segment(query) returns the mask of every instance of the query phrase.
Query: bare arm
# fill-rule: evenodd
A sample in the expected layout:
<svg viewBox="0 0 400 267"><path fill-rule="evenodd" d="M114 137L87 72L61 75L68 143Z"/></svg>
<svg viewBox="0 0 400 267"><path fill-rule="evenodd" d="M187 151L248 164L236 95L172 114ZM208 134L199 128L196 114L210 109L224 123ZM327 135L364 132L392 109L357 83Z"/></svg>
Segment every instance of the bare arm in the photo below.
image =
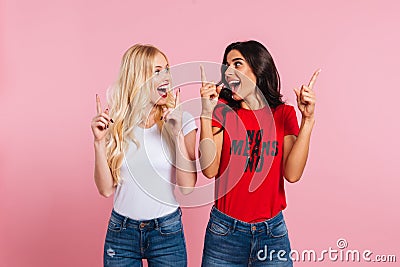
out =
<svg viewBox="0 0 400 267"><path fill-rule="evenodd" d="M184 137L181 133L178 137L176 148L176 181L182 194L188 194L192 192L197 181L197 176L195 156L196 134L196 130L193 130Z"/></svg>
<svg viewBox="0 0 400 267"><path fill-rule="evenodd" d="M165 125L166 129L172 137L175 145L175 155L176 183L183 194L188 194L192 192L197 181L197 174L195 156L196 134L196 130L193 130L184 136L182 130L182 119L183 113L180 104L180 90L176 93L175 102L175 109L169 108L171 109L163 108L163 117L166 121Z"/></svg>
<svg viewBox="0 0 400 267"><path fill-rule="evenodd" d="M310 141L312 129L314 124L314 120L304 120L303 118L301 125L299 134L297 138L293 135L289 135L284 137L284 159L283 157L284 175L286 180L293 183L299 181L302 175L308 158Z"/></svg>
<svg viewBox="0 0 400 267"><path fill-rule="evenodd" d="M316 102L313 87L320 70L318 70L313 75L308 85L308 86L303 85L300 90L296 89L294 90L296 94L297 98L298 107L302 114L302 119L299 134L297 138L293 135L285 136L284 141L284 152L283 159L284 175L287 181L291 182L295 182L299 181L302 175L308 158L310 141L312 130L315 123L314 115L315 103Z"/></svg>
<svg viewBox="0 0 400 267"><path fill-rule="evenodd" d="M213 178L217 175L219 168L222 148L223 138L223 131L217 132L221 129L217 127L212 127L211 123L211 119L206 116L202 116L201 119L200 144L199 145L199 159L202 172L207 178Z"/></svg>
<svg viewBox="0 0 400 267"><path fill-rule="evenodd" d="M111 196L115 192L115 188L112 176L108 164L106 156L106 147L104 141L94 141L95 157L95 162L94 175L95 183L99 192L102 196L107 197Z"/></svg>
<svg viewBox="0 0 400 267"><path fill-rule="evenodd" d="M93 119L91 125L92 130L94 137L95 162L94 173L94 177L95 183L99 192L102 196L107 197L111 196L115 190L115 188L110 169L109 168L106 155L106 147L105 138L108 132L108 126L111 120L108 114L108 108L103 113L101 106L100 99L96 94L97 115Z"/></svg>
<svg viewBox="0 0 400 267"><path fill-rule="evenodd" d="M202 85L200 92L202 104L201 125L199 151L199 160L203 174L208 178L212 178L216 176L219 169L223 138L223 130L217 133L220 129L217 127L212 127L212 114L218 100L219 92L221 91L222 85L217 87L214 83L208 83L205 74L204 67L200 65Z"/></svg>

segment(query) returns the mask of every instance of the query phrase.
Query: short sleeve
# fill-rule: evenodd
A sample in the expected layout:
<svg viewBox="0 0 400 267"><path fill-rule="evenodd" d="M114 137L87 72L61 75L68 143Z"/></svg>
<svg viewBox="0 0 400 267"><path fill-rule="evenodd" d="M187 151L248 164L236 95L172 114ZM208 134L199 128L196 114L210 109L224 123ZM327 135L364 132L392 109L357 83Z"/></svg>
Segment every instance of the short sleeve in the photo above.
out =
<svg viewBox="0 0 400 267"><path fill-rule="evenodd" d="M284 135L293 135L298 136L299 132L299 127L297 119L295 110L293 106L287 105L285 106L284 115Z"/></svg>
<svg viewBox="0 0 400 267"><path fill-rule="evenodd" d="M222 112L223 112L224 107L226 104L222 102L219 101L218 105L215 108L213 112L212 122L212 126L214 127L223 128L224 122L224 117Z"/></svg>
<svg viewBox="0 0 400 267"><path fill-rule="evenodd" d="M182 131L184 135L185 136L192 131L197 129L198 128L196 124L193 116L189 113L185 111L184 111L182 115Z"/></svg>

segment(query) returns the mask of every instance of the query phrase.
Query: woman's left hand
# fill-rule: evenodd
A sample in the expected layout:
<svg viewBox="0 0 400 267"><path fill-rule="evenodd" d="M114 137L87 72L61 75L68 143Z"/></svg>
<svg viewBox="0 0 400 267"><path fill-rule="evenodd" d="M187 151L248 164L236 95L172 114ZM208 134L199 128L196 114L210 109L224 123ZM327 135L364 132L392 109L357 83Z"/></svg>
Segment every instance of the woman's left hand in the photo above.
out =
<svg viewBox="0 0 400 267"><path fill-rule="evenodd" d="M180 89L179 89L176 94L175 99L175 108L168 108L164 107L162 116L165 122L165 128L166 126L168 130L173 136L174 137L178 137L181 132L182 128L182 110L180 104Z"/></svg>
<svg viewBox="0 0 400 267"><path fill-rule="evenodd" d="M304 119L308 119L313 118L316 100L315 94L313 90L313 87L318 76L321 70L322 69L320 69L315 72L314 73L308 85L303 85L302 84L301 89L294 89L294 91L297 97L297 101L298 107L301 112Z"/></svg>

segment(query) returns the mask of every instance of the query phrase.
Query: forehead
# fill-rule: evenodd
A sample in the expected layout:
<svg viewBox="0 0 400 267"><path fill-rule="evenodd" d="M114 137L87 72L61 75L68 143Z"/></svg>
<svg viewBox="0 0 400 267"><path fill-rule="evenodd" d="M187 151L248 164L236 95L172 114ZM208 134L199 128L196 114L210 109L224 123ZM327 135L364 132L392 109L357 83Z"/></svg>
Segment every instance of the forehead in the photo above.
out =
<svg viewBox="0 0 400 267"><path fill-rule="evenodd" d="M155 66L162 66L162 67L167 65L168 63L165 57L159 52L157 52L155 56L154 61Z"/></svg>
<svg viewBox="0 0 400 267"><path fill-rule="evenodd" d="M231 50L227 55L227 61L230 62L234 60L235 59L239 58L244 60L244 58L242 54L237 50L233 49L235 50Z"/></svg>

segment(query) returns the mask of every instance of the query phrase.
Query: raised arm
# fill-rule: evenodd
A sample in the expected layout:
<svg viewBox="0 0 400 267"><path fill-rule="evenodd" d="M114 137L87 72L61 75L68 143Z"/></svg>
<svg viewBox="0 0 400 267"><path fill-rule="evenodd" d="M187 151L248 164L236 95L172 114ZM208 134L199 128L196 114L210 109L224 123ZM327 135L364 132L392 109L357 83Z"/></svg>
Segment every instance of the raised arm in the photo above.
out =
<svg viewBox="0 0 400 267"><path fill-rule="evenodd" d="M175 154L176 160L175 164L176 170L176 183L183 195L192 192L197 181L197 174L195 156L196 134L196 130L192 130L184 136L182 129L182 119L183 115L180 103L180 90L176 93L175 102L175 108L168 109L164 108L163 113L163 117L165 120L167 129L172 137L175 144Z"/></svg>
<svg viewBox="0 0 400 267"><path fill-rule="evenodd" d="M292 182L297 182L301 178L306 164L309 152L309 147L312 130L315 123L314 112L316 99L313 89L314 84L321 70L317 70L313 75L308 85L302 85L301 89L294 89L295 95L296 93L298 107L302 114L301 124L299 134L297 138L293 135L285 136L284 141L284 153L283 157L284 175L287 181Z"/></svg>
<svg viewBox="0 0 400 267"><path fill-rule="evenodd" d="M100 99L98 95L96 95L96 100L97 114L92 120L91 127L94 137L95 162L94 173L94 177L95 183L99 192L102 196L107 197L111 196L114 192L115 188L112 176L108 164L106 154L106 143L105 138L108 132L108 125L112 121L108 114L108 108L103 113L102 110Z"/></svg>
<svg viewBox="0 0 400 267"><path fill-rule="evenodd" d="M222 85L217 87L214 83L207 82L204 67L200 65L202 85L200 92L202 104L200 136L199 153L199 159L203 175L204 174L207 178L212 178L216 176L218 172L222 147L223 137L223 133L218 127L212 127L212 114L218 100L219 92L221 91Z"/></svg>

